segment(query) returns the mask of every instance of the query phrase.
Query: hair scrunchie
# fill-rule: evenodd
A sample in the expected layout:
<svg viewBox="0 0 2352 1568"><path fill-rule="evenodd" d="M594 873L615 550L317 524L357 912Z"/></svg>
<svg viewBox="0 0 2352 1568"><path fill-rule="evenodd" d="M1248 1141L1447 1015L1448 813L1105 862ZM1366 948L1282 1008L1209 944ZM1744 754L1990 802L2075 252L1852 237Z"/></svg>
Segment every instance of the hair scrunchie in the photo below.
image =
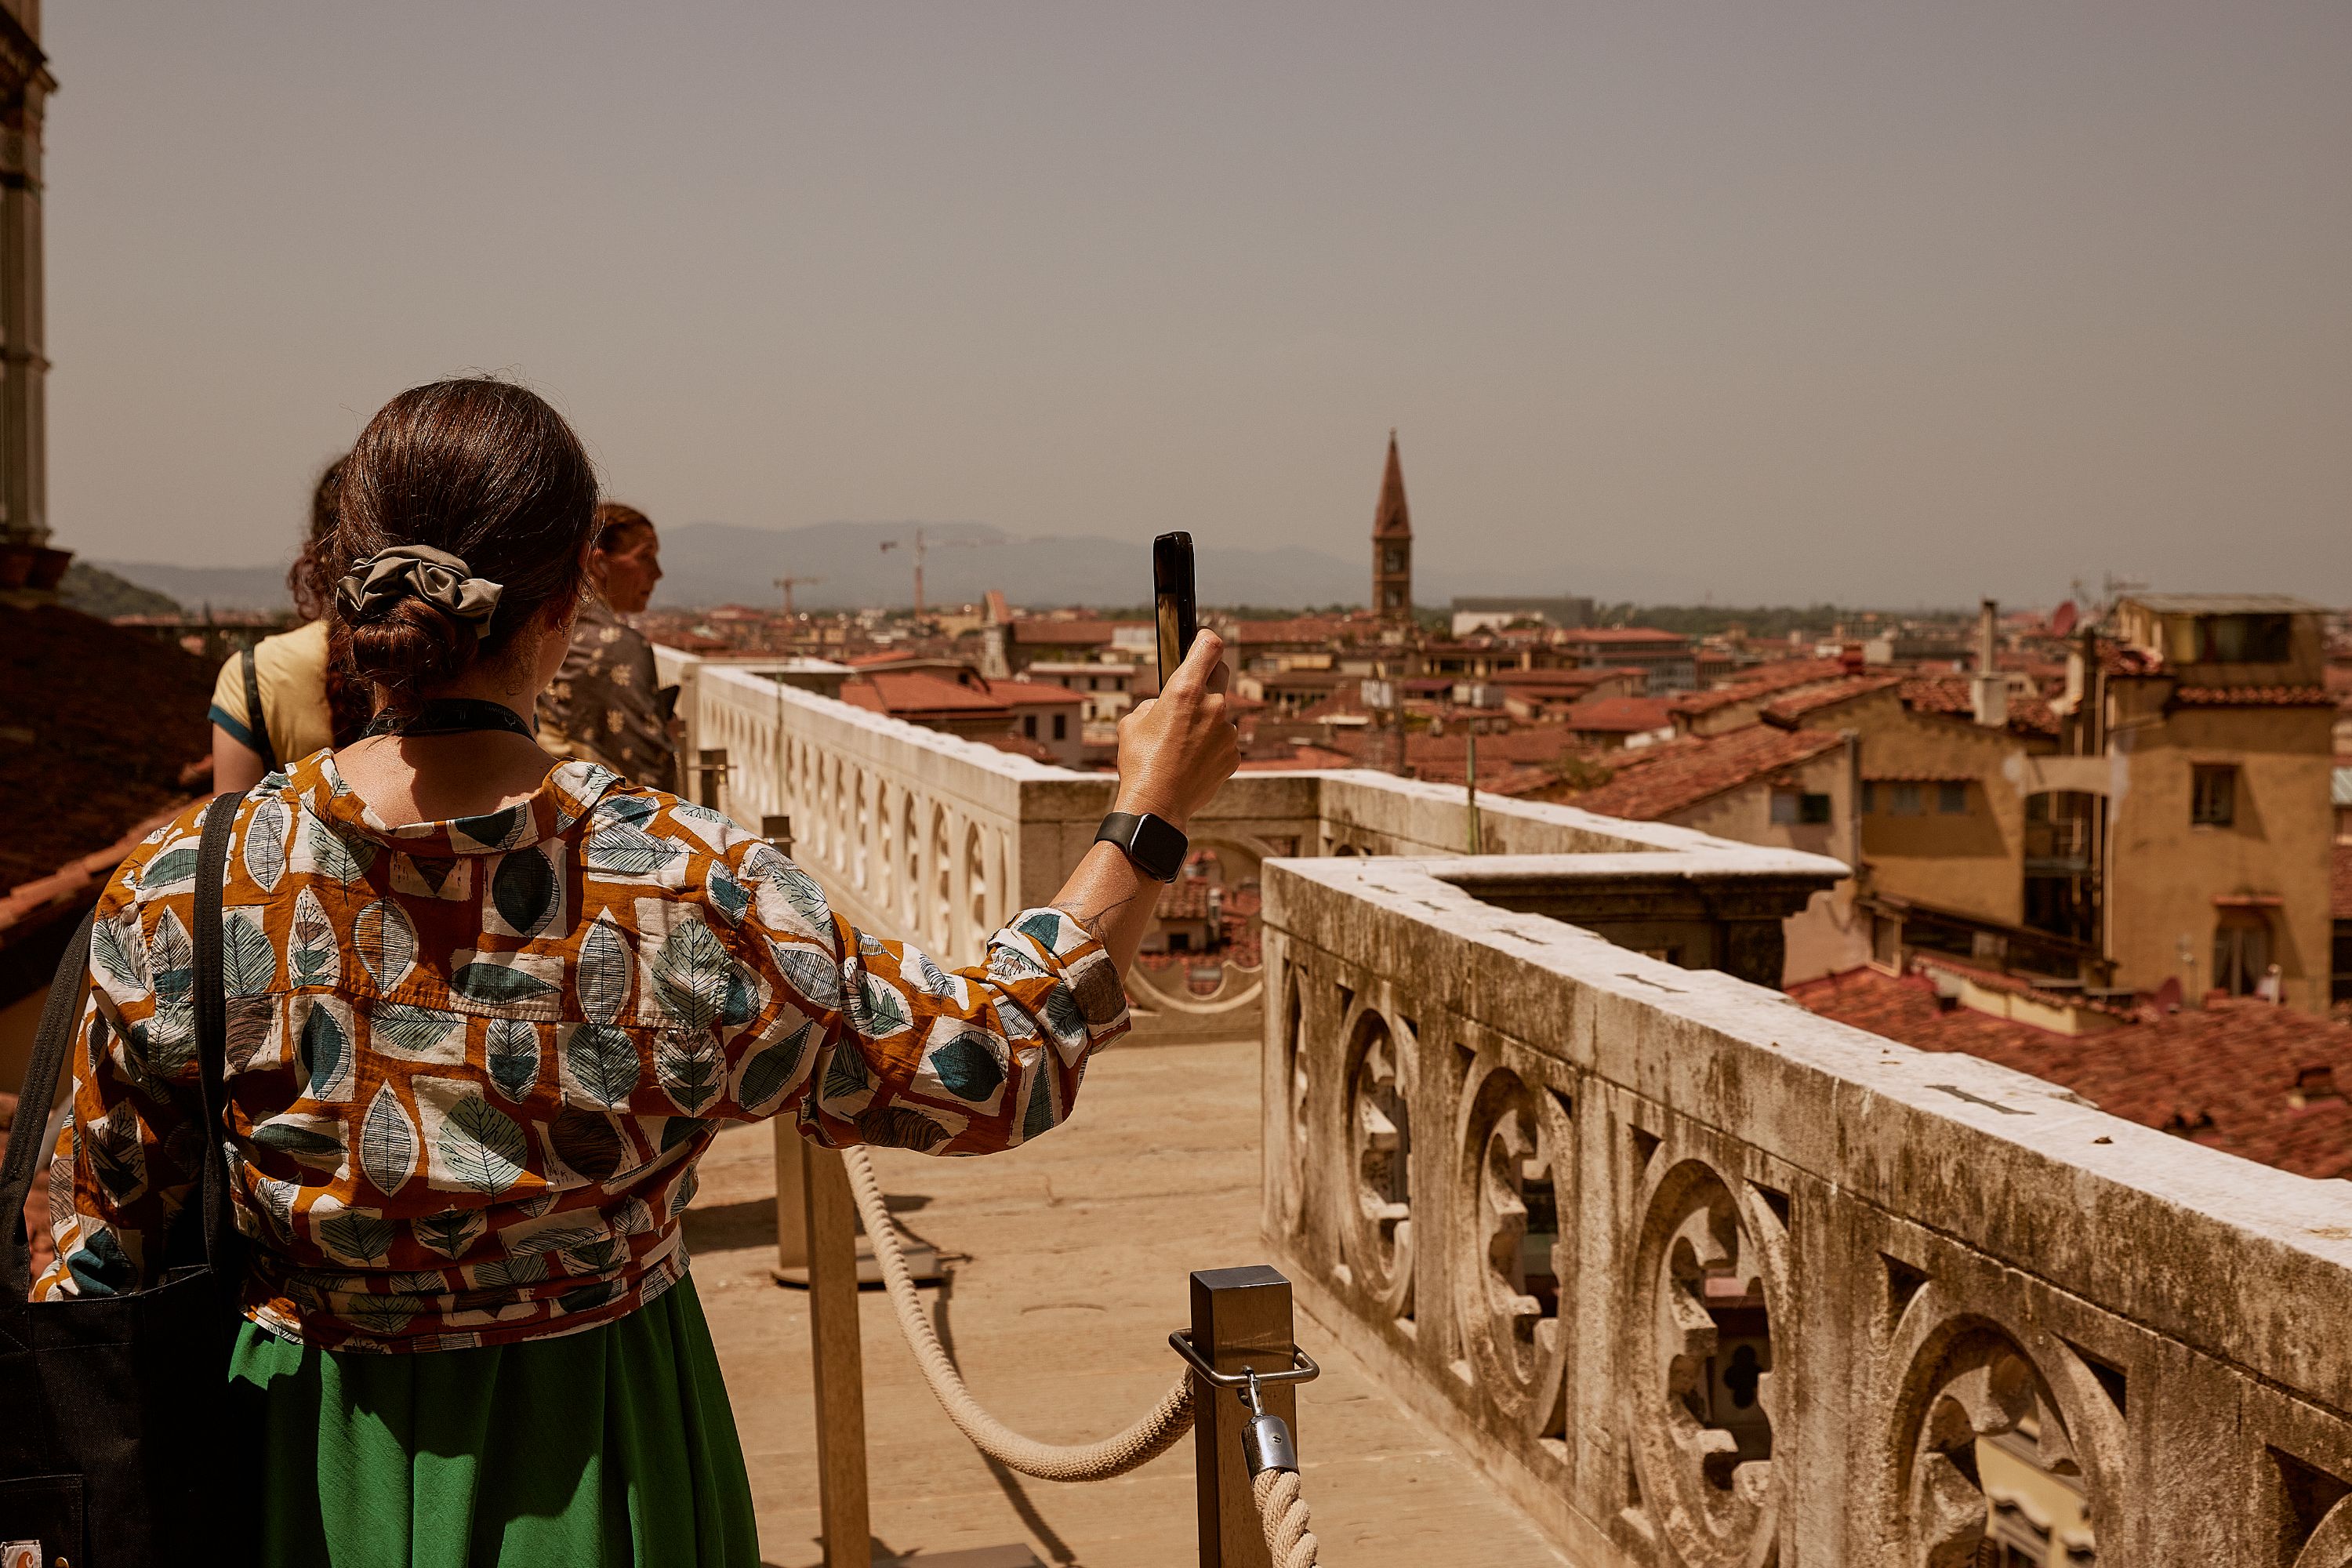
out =
<svg viewBox="0 0 2352 1568"><path fill-rule="evenodd" d="M472 575L467 563L457 555L434 547L411 544L387 547L361 562L339 582L335 597L347 620L354 625L381 616L402 598L415 596L474 626L478 639L486 637L504 585Z"/></svg>

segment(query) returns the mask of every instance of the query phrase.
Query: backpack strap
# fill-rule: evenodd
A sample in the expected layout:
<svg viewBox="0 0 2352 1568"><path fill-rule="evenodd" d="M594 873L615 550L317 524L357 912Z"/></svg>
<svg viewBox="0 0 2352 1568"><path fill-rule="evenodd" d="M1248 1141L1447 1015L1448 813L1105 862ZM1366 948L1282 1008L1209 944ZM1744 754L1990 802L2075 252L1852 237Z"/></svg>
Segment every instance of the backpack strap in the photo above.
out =
<svg viewBox="0 0 2352 1568"><path fill-rule="evenodd" d="M247 714L247 729L256 744L255 749L262 760L265 776L278 770L280 763L261 700L255 648L249 645L241 651L241 664Z"/></svg>
<svg viewBox="0 0 2352 1568"><path fill-rule="evenodd" d="M30 1293L30 1244L22 1212L39 1163L47 1156L46 1134L58 1080L71 1043L81 996L95 916L95 907L84 918L62 955L47 996L5 1157L0 1157L0 1300L23 1301Z"/></svg>
<svg viewBox="0 0 2352 1568"><path fill-rule="evenodd" d="M233 1238L223 1127L226 1105L225 1073L226 1020L222 907L228 847L247 791L216 795L206 811L195 871L193 940L194 974L193 1000L205 1156L201 1174L201 1212L206 1259L225 1292L235 1292L241 1281L231 1265Z"/></svg>

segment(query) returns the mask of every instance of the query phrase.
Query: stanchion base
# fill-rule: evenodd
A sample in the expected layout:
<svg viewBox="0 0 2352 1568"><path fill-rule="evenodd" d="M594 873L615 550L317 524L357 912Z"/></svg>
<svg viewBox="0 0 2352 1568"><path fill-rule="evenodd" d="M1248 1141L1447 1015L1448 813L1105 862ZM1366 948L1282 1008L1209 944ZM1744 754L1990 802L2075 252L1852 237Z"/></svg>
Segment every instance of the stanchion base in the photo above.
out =
<svg viewBox="0 0 2352 1568"><path fill-rule="evenodd" d="M919 1284L938 1283L942 1277L935 1247L901 1236L901 1246L911 1278ZM869 1237L861 1233L856 1238L858 1284L862 1288L879 1288L883 1283L883 1277ZM807 1289L809 1270L806 1265L771 1266L771 1278L782 1286L803 1289ZM926 1563L939 1563L944 1560L927 1558Z"/></svg>

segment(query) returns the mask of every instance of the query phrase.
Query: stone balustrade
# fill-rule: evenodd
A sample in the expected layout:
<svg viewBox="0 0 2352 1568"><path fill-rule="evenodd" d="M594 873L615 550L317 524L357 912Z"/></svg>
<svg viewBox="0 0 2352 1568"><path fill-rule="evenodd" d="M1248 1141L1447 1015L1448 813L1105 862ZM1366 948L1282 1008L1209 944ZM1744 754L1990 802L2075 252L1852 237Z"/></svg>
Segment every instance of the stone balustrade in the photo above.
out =
<svg viewBox="0 0 2352 1568"><path fill-rule="evenodd" d="M1549 806L1481 800L1478 857L1460 791L1346 772L1242 775L1193 827L1265 895L1260 971L1227 975L1203 998L1138 972L1138 1037L1263 1031L1265 1236L1307 1304L1434 1426L1470 1451L1581 1563L1668 1568L1955 1568L1980 1563L2352 1568L2352 1188L2285 1175L2106 1116L2067 1091L1964 1056L1927 1055L1810 1015L1776 992L1779 921L1843 874L1837 863ZM743 822L790 812L801 858L854 921L967 961L1005 913L1051 896L1110 803L1111 779L1047 766L781 686L752 668L664 657L699 745L730 752L722 805ZM2028 1472L2074 1495L2081 1520L2051 1521L2047 1553L1992 1555L1987 1531L2033 1524Z"/></svg>
<svg viewBox="0 0 2352 1568"><path fill-rule="evenodd" d="M2352 1537L2352 1187L2277 1173L2105 1115L2068 1091L1969 1057L1927 1054L1810 1015L1779 994L1720 973L1692 971L1580 929L1587 910L1618 918L1641 861L1676 858L1691 888L1754 872L1753 853L1699 841L1678 851L1495 858L1278 860L1265 867L1265 1229L1305 1300L1433 1425L1473 1451L1582 1563L1687 1568L1953 1568L1982 1563L2347 1568ZM1984 1555L1989 1519L2032 1508L1994 1468L2079 1493L2084 1520L2044 1554Z"/></svg>

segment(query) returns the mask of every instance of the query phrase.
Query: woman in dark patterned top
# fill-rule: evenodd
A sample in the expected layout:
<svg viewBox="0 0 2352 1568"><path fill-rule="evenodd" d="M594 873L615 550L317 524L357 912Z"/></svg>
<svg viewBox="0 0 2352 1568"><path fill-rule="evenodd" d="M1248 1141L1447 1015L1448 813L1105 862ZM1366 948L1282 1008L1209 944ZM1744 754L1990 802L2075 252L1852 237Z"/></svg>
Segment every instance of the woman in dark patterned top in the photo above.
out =
<svg viewBox="0 0 2352 1568"><path fill-rule="evenodd" d="M238 1222L254 1243L231 1381L250 1465L260 1561L348 1563L759 1563L744 1466L678 1234L697 1162L720 1121L786 1115L816 1140L985 1154L1045 1131L1067 1116L1091 1054L1128 1026L1121 980L1153 910L1156 888L1116 847L1094 845L1053 905L1017 914L973 967L954 972L836 919L814 880L718 814L538 749L523 719L566 653L592 542L595 480L577 437L546 403L515 385L473 379L415 388L375 416L346 463L341 523L352 664L380 706L369 737L266 777L240 806L224 886L229 1151ZM58 1255L36 1295L119 1293L151 1282L208 1140L194 1125L193 914L197 808L130 857L100 901L70 1125L51 1184ZM1233 770L1235 748L1208 635L1164 694L1122 723L1118 806L1182 824Z"/></svg>

